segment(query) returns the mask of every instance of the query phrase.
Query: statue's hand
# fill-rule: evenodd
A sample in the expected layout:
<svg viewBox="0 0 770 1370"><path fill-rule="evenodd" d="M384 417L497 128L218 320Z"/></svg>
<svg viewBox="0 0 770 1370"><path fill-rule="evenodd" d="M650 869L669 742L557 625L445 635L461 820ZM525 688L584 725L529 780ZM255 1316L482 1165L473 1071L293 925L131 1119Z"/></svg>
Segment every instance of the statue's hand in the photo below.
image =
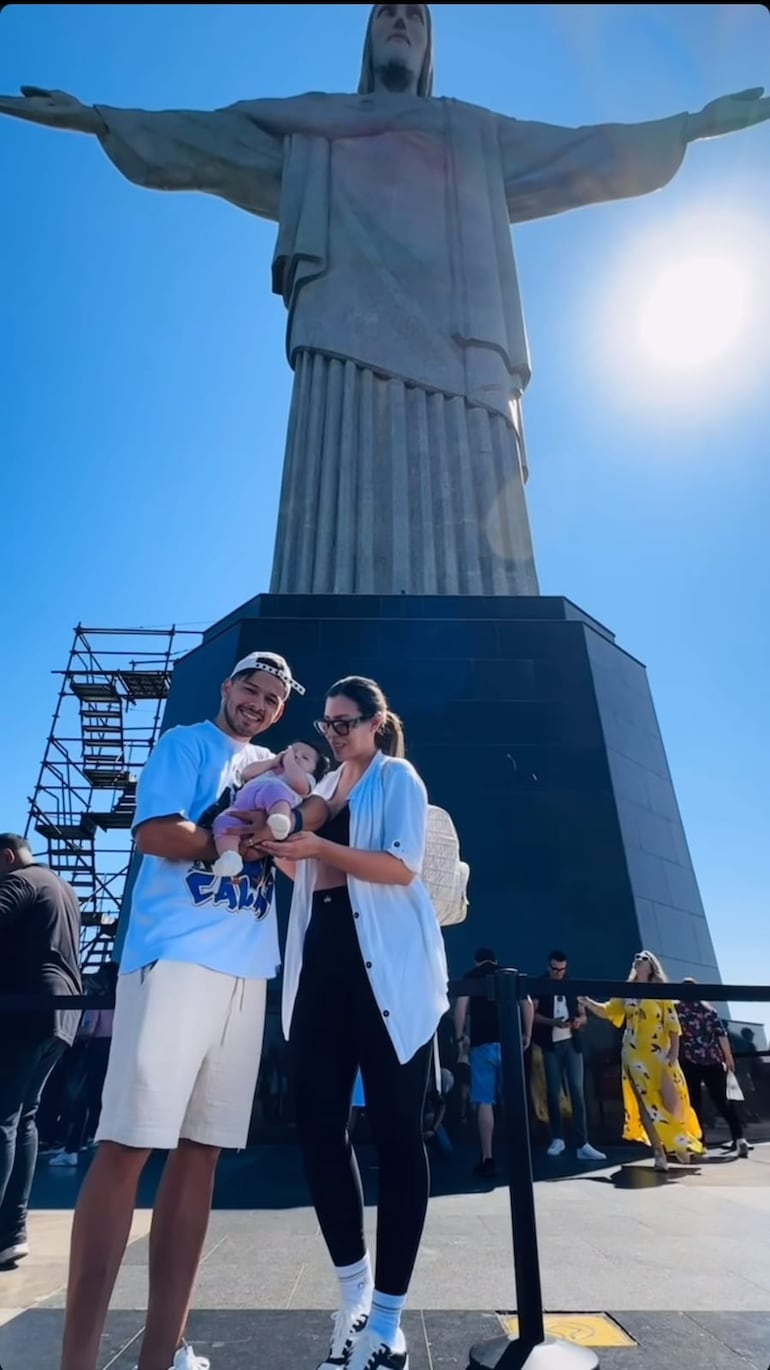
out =
<svg viewBox="0 0 770 1370"><path fill-rule="evenodd" d="M103 121L94 108L83 104L73 96L61 91L52 91L30 86L21 86L21 97L0 96L0 113L23 119L51 127L96 134L104 130Z"/></svg>
<svg viewBox="0 0 770 1370"><path fill-rule="evenodd" d="M697 114L690 116L691 134L692 139L701 139L715 137L745 128L770 119L770 98L763 96L763 88L759 87L718 98L708 104Z"/></svg>

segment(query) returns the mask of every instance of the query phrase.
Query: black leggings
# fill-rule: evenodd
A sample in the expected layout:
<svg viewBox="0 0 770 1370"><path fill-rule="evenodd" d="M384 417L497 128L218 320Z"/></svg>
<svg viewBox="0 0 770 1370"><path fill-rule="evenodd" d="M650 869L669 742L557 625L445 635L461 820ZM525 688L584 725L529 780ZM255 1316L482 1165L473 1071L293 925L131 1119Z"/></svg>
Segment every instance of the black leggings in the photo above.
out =
<svg viewBox="0 0 770 1370"><path fill-rule="evenodd" d="M701 1086L704 1084L717 1110L728 1124L733 1141L737 1142L743 1135L743 1129L734 1103L727 1098L726 1072L721 1065L699 1065L683 1061L681 1063L687 1085L691 1103L702 1129L701 1102Z"/></svg>
<svg viewBox="0 0 770 1370"><path fill-rule="evenodd" d="M379 1152L379 1191L375 1283L380 1292L398 1296L407 1292L423 1230L429 1194L429 1169L423 1138L423 1113L433 1046L431 1038L406 1064L400 1064L374 998L360 952L347 887L315 893L310 924L305 938L301 976L290 1031L297 1125L311 1196L332 1261L339 1268L359 1262L365 1254L362 1186L347 1128L357 1068L362 1072L368 1120Z"/></svg>

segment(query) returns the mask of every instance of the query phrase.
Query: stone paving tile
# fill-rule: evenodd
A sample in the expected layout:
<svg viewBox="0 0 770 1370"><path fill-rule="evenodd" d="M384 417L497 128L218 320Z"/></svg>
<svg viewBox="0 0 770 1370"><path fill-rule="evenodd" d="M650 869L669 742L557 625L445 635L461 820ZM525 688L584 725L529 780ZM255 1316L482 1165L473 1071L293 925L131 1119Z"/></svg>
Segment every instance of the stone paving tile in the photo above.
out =
<svg viewBox="0 0 770 1370"><path fill-rule="evenodd" d="M13 1321L0 1327L0 1364L4 1370L59 1370L63 1316L60 1310L45 1308L34 1308L25 1311ZM110 1314L102 1345L98 1370L107 1370L140 1333L143 1326L143 1314L121 1311Z"/></svg>
<svg viewBox="0 0 770 1370"><path fill-rule="evenodd" d="M665 1314L623 1313L614 1315L619 1323L639 1343L638 1370L743 1370L767 1370L767 1359L745 1358L738 1355L714 1334L693 1319L701 1315L671 1312ZM607 1350L601 1352L601 1370L629 1370L629 1352ZM747 1313L745 1322L749 1323L753 1315Z"/></svg>
<svg viewBox="0 0 770 1370"><path fill-rule="evenodd" d="M689 1316L720 1342L746 1361L760 1365L762 1370L770 1368L770 1313L762 1314L753 1313L748 1316L732 1313L708 1312L693 1312Z"/></svg>

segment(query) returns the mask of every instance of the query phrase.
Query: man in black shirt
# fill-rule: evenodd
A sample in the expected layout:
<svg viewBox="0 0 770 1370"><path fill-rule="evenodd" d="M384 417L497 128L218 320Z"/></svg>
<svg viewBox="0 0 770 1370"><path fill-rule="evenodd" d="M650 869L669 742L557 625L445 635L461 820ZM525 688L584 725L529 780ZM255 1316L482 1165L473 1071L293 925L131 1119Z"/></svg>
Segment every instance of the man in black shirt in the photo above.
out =
<svg viewBox="0 0 770 1370"><path fill-rule="evenodd" d="M493 1178L496 1172L493 1158L494 1108L499 1091L501 1071L500 1032L496 1002L480 996L471 1000L468 996L457 999L455 1007L455 1034L458 1044L464 1040L468 1011L470 1006L470 1035L471 1103L477 1106L477 1114L481 1156L474 1173L483 1178ZM475 965L463 979L488 978L500 968L493 950L484 946L475 952ZM528 1047L531 1034L534 1010L530 999L521 1004L524 1046Z"/></svg>
<svg viewBox="0 0 770 1370"><path fill-rule="evenodd" d="M548 956L548 974L553 984L553 993L546 998L535 1001L534 1042L541 1048L546 1082L547 1102L552 1139L547 1154L553 1158L560 1156L566 1147L561 1109L561 1094L565 1081L569 1092L578 1160L598 1163L607 1157L588 1142L584 1090L584 1061L581 1034L586 1024L585 1012L571 992L568 982L568 966L566 953L553 949Z"/></svg>
<svg viewBox="0 0 770 1370"><path fill-rule="evenodd" d="M26 1218L38 1147L36 1116L44 1084L63 1052L74 1041L81 1010L57 1010L52 1007L21 1013L0 1014L0 1267L27 1256ZM80 908L73 890L48 869L35 864L26 838L7 833L0 835L0 994L28 994L43 997L82 993L79 964Z"/></svg>

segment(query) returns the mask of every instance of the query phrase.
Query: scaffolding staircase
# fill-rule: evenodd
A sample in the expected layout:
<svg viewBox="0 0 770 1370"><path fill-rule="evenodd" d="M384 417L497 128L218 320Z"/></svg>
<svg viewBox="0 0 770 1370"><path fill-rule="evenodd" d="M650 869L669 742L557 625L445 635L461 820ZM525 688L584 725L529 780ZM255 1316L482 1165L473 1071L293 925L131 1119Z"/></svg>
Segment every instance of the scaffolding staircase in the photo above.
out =
<svg viewBox="0 0 770 1370"><path fill-rule="evenodd" d="M77 625L66 668L60 672L61 687L34 794L31 798L26 834L35 847L34 835L46 845L37 855L75 890L80 903L83 929L81 951L83 970L94 970L110 957L133 851L132 830L139 775L157 740L175 659L193 645L188 638L201 635L177 629L92 629Z"/></svg>

